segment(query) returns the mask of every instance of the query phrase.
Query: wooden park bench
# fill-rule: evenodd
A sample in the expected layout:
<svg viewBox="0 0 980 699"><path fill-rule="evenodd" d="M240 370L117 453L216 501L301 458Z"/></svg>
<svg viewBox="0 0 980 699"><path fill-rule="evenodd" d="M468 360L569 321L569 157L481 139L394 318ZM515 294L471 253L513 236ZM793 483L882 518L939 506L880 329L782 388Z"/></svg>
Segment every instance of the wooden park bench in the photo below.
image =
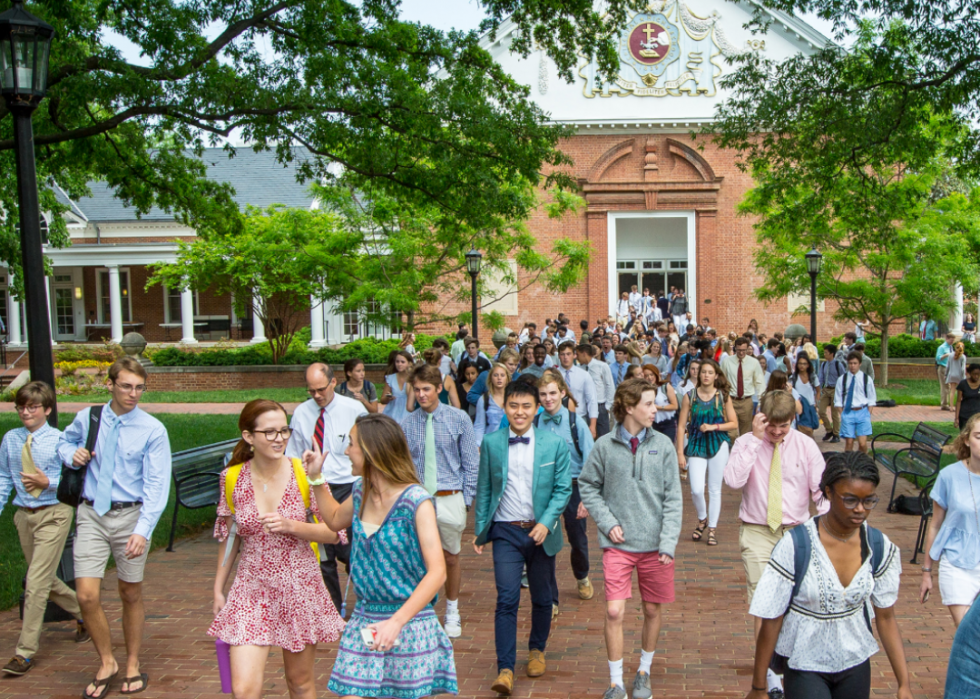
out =
<svg viewBox="0 0 980 699"><path fill-rule="evenodd" d="M172 457L172 476L176 491L176 497L167 552L173 550L179 508L198 509L216 505L220 498L220 473L224 469L227 457L239 440L233 439L174 453Z"/></svg>

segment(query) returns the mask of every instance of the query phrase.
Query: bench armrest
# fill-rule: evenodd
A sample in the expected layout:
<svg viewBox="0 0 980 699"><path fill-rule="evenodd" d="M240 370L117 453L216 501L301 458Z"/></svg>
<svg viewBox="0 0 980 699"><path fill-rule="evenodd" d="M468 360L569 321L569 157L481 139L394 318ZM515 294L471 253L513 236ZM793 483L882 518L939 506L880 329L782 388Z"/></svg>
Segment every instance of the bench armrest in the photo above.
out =
<svg viewBox="0 0 980 699"><path fill-rule="evenodd" d="M896 433L882 433L875 436L871 441L870 449L872 458L876 460L875 447L875 443L880 439L887 437L897 437L899 440L885 440L883 441L904 442L910 445L913 443L912 439Z"/></svg>

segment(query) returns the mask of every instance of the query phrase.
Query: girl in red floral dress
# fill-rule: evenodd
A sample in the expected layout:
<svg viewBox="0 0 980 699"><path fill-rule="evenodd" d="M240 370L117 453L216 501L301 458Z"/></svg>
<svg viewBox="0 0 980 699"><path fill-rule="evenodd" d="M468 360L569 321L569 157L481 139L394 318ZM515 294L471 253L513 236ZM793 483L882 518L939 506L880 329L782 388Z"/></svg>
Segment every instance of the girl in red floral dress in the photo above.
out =
<svg viewBox="0 0 980 699"><path fill-rule="evenodd" d="M272 646L282 647L286 680L291 697L315 697L314 670L316 643L336 641L345 627L327 592L311 542L336 543L339 537L322 523L308 522L308 511L320 520L315 497L304 503L304 492L309 493L304 468L284 456L290 433L286 413L280 404L269 400L254 400L247 404L238 419L242 437L227 468L221 474L221 495L214 535L223 542L232 535L232 543L220 545L214 591L214 621L208 632L230 645L233 694L241 699L261 697L266 662ZM237 573L226 598L224 591L237 553L242 552Z"/></svg>

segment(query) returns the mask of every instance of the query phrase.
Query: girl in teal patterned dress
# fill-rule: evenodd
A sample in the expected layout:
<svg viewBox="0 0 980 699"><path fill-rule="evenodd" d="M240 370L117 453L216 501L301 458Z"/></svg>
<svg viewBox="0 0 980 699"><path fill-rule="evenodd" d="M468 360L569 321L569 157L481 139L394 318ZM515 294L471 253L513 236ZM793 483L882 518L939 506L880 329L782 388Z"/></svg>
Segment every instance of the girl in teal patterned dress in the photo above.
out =
<svg viewBox="0 0 980 699"><path fill-rule="evenodd" d="M728 458L731 441L728 431L737 429L737 419L731 399L729 385L718 365L712 359L702 359L697 387L685 395L681 406L676 441L679 466L683 469L688 466L692 499L698 516L698 524L692 535L693 541L700 541L707 527L707 545L717 545L716 527L720 518L723 475ZM710 501L710 509L705 499L706 480ZM688 439L686 449L684 445L685 433Z"/></svg>
<svg viewBox="0 0 980 699"><path fill-rule="evenodd" d="M352 527L351 576L358 601L343 634L328 689L344 697L383 697L397 699L417 699L433 695L458 693L452 645L432 607L447 575L437 524L433 499L420 484L401 428L392 418L378 413L360 416L351 430L346 454L351 458L353 474L362 477L354 485L352 496L340 505L332 498L321 473L323 454L307 451L303 457L323 520L329 526ZM364 629L373 630L374 644L368 648L361 634Z"/></svg>

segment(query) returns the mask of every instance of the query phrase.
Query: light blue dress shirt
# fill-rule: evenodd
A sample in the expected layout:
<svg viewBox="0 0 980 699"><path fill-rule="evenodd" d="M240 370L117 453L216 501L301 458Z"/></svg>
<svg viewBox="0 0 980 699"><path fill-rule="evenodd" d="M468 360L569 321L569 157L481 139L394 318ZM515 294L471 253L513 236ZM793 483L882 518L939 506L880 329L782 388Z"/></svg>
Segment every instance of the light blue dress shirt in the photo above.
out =
<svg viewBox="0 0 980 699"><path fill-rule="evenodd" d="M952 355L954 351L953 346L944 341L939 347L936 352L935 357L936 364L947 368L949 359Z"/></svg>
<svg viewBox="0 0 980 699"><path fill-rule="evenodd" d="M614 361L610 366L611 372L613 377L614 385L617 387L624 379L630 365L629 362L620 363Z"/></svg>
<svg viewBox="0 0 980 699"><path fill-rule="evenodd" d="M569 472L572 479L577 479L581 472L585 461L589 456L594 445L594 441L588 425L579 415L575 415L577 427L579 448L583 451L580 456L571 435L570 420L571 413L563 405L558 413L561 417L560 424L555 424L544 410L540 408L537 425L538 429L554 433L565 440L570 454L570 467Z"/></svg>
<svg viewBox="0 0 980 699"><path fill-rule="evenodd" d="M102 444L114 418L120 422L115 459L111 497L112 502L142 502L141 514L133 532L149 540L169 498L172 463L168 434L162 423L137 407L122 416L115 416L109 404L104 407L95 453L89 463L82 497L93 502L96 496L100 469L99 456ZM89 427L90 407L79 412L72 423L62 435L58 447L58 454L62 462L71 468L74 451L85 446Z"/></svg>
<svg viewBox="0 0 980 699"><path fill-rule="evenodd" d="M946 515L928 556L937 562L943 557L955 567L973 571L980 563L980 532L977 527L977 506L980 502L980 476L971 474L963 462L959 461L944 468L939 474L930 495L934 502L946 511Z"/></svg>
<svg viewBox="0 0 980 699"><path fill-rule="evenodd" d="M595 384L589 373L580 367L574 366L568 369L559 366L557 369L564 380L576 404L578 411L587 416L590 420L598 417L598 404L596 396Z"/></svg>
<svg viewBox="0 0 980 699"><path fill-rule="evenodd" d="M31 447L31 452L36 468L45 474L50 481L49 487L43 490L36 498L27 492L21 479L22 467L22 452L29 433L26 427L15 428L6 433L0 446L0 513L6 503L13 489L15 493L13 503L17 507L38 508L57 504L56 490L60 481L61 461L58 456L58 444L62 433L45 422L34 434Z"/></svg>

